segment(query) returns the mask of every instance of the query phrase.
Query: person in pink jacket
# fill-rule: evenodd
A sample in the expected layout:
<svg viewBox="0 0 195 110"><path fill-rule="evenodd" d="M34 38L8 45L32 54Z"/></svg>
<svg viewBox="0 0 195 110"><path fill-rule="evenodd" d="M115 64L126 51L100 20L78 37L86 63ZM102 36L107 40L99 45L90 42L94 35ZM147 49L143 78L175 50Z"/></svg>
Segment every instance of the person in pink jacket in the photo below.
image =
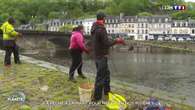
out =
<svg viewBox="0 0 195 110"><path fill-rule="evenodd" d="M76 80L74 78L74 73L76 69L79 75L79 77L83 78L83 79L87 78L83 75L82 70L82 63L83 65L82 58L82 53L84 52L88 53L89 52L87 48L85 47L84 40L83 31L84 33L84 27L81 25L77 26L79 27L74 28L74 29L71 36L70 41L70 43L69 48L72 59L72 63L70 67L69 74L69 81L71 81L75 83L76 83Z"/></svg>

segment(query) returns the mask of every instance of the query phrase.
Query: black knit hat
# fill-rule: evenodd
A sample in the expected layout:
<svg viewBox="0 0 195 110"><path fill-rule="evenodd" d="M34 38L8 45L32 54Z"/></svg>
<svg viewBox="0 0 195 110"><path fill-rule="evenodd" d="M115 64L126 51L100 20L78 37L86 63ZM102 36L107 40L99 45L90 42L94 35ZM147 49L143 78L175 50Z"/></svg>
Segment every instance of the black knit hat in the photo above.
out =
<svg viewBox="0 0 195 110"><path fill-rule="evenodd" d="M15 23L15 19L11 16L8 18L8 22L11 24L14 24Z"/></svg>
<svg viewBox="0 0 195 110"><path fill-rule="evenodd" d="M106 13L101 12L97 13L97 20L101 20L105 19L106 15L104 14Z"/></svg>

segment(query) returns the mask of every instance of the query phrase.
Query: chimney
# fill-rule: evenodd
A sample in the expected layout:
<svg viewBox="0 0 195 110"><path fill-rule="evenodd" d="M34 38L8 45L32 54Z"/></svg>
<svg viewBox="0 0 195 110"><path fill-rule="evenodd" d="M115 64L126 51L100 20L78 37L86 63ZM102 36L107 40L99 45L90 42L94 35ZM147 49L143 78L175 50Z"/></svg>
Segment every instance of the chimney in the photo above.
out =
<svg viewBox="0 0 195 110"><path fill-rule="evenodd" d="M191 17L188 17L188 21L191 21Z"/></svg>
<svg viewBox="0 0 195 110"><path fill-rule="evenodd" d="M120 19L123 19L124 15L124 13L120 13Z"/></svg>

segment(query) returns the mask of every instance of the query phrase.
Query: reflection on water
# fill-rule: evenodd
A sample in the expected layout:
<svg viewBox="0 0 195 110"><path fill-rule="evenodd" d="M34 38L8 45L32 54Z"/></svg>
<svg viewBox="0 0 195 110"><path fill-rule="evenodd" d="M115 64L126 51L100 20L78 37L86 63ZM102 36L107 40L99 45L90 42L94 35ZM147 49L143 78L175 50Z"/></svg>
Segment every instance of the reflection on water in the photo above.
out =
<svg viewBox="0 0 195 110"><path fill-rule="evenodd" d="M159 89L170 92L180 95L184 95L194 101L195 95L194 93L195 89L195 58L193 55L185 54L134 54L124 53L122 54L114 52L111 57L110 65L111 67L113 77L117 79L123 79L123 82L124 81L140 85L145 85L143 86ZM113 66L113 62L114 64L116 66Z"/></svg>

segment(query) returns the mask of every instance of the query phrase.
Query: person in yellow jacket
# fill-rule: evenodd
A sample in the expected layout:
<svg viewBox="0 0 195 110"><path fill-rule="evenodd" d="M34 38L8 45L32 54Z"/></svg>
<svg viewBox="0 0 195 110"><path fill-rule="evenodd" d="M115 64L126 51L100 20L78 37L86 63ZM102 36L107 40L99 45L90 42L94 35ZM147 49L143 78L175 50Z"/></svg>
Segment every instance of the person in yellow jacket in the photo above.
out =
<svg viewBox="0 0 195 110"><path fill-rule="evenodd" d="M2 26L0 28L2 30L3 34L3 45L6 53L5 54L4 65L7 66L11 66L11 55L13 52L14 56L14 60L16 64L21 64L21 62L19 56L19 48L16 44L16 40L18 36L19 37L23 35L22 34L18 32L16 32L14 28L15 20L13 17L9 17L8 19L9 20L2 24Z"/></svg>

